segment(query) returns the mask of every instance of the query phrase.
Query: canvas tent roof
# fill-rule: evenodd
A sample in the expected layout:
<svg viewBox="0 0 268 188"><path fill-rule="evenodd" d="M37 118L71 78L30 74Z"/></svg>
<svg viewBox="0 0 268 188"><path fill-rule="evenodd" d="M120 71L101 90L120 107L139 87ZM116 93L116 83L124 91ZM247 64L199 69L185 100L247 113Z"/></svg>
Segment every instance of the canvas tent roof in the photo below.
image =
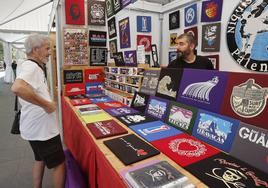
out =
<svg viewBox="0 0 268 188"><path fill-rule="evenodd" d="M1 41L10 43L13 47L20 49L23 48L23 44L25 37L29 34L34 32L38 32L47 33L49 29L49 23L51 19L52 8L54 4L52 0L8 0L1 0L0 13L1 11L0 18L0 39Z"/></svg>
<svg viewBox="0 0 268 188"><path fill-rule="evenodd" d="M18 49L22 49L24 40L28 34L35 32L39 32L48 33L51 25L54 18L55 12L56 7L60 0L0 0L1 4L0 9L0 41L10 43L14 47ZM154 3L158 3L164 5L174 0L140 0L142 1L146 1Z"/></svg>

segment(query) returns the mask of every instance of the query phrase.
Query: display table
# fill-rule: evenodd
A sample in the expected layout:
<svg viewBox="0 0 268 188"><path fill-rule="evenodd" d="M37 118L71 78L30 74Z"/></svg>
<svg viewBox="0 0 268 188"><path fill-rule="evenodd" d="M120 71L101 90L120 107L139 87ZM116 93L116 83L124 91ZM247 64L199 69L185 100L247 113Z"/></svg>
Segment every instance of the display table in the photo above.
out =
<svg viewBox="0 0 268 188"><path fill-rule="evenodd" d="M64 142L67 147L71 152L84 174L86 174L87 182L88 187L93 188L106 188L110 187L119 188L127 187L125 183L121 177L120 178L119 172L123 169L135 166L137 164L145 163L151 161L152 159L165 160L167 161L181 172L188 177L190 181L198 187L207 187L197 179L162 153L161 154L133 164L128 166L126 166L104 145L102 141L111 139L111 137L104 139L96 140L89 130L87 129L85 124L76 113L71 106L67 97L62 97L62 118L63 126ZM130 133L134 133L131 130L124 126Z"/></svg>

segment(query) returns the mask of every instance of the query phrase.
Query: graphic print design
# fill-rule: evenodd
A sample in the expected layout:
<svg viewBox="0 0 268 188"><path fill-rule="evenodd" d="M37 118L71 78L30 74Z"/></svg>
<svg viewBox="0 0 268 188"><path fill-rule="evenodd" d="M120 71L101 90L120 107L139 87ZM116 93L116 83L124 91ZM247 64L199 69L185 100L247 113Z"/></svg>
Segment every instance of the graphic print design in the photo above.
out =
<svg viewBox="0 0 268 188"><path fill-rule="evenodd" d="M215 76L215 77L210 80L209 80L205 82L199 82L188 85L184 90L182 94L183 96L187 97L194 98L205 101L209 101L209 96L210 92L213 88L214 87L218 84L219 80L217 76Z"/></svg>
<svg viewBox="0 0 268 188"><path fill-rule="evenodd" d="M109 37L110 39L116 37L117 36L116 27L115 17L113 17L109 20L108 21L108 31Z"/></svg>
<svg viewBox="0 0 268 188"><path fill-rule="evenodd" d="M231 133L231 129L232 123L222 119L213 117L208 114L202 113L201 115L200 113L200 118L197 130L197 133L206 137L208 136L215 141L221 144L223 144L227 138L230 133ZM221 124L225 126L218 126L218 124ZM211 119L215 119L214 121ZM212 136L209 136L210 135Z"/></svg>
<svg viewBox="0 0 268 188"><path fill-rule="evenodd" d="M158 92L165 95L175 98L177 93L177 91L173 91L172 88L169 88L169 85L173 83L171 83L172 80L170 76L168 75L164 76L159 82L157 92Z"/></svg>
<svg viewBox="0 0 268 188"><path fill-rule="evenodd" d="M105 26L105 20L106 22L105 15L105 2L99 1L88 1L89 12L88 13L88 24L91 25L96 25Z"/></svg>
<svg viewBox="0 0 268 188"><path fill-rule="evenodd" d="M84 6L84 1L82 0L66 0L65 3L65 10L66 24L80 25L84 25L85 23Z"/></svg>
<svg viewBox="0 0 268 188"><path fill-rule="evenodd" d="M257 84L256 84L254 79L250 79L246 82L234 87L232 93L230 100L231 106L233 111L238 115L242 117L249 118L250 118L254 117L258 115L263 111L266 106L266 102L268 94L268 88L263 88Z"/></svg>
<svg viewBox="0 0 268 188"><path fill-rule="evenodd" d="M168 120L168 121L174 125L175 125L185 130L188 130L190 125L191 120L193 116L193 112L189 110L182 108L178 106L173 105L170 110L170 114Z"/></svg>
<svg viewBox="0 0 268 188"><path fill-rule="evenodd" d="M202 42L201 51L206 52L219 52L220 48L220 41L221 27L221 23L214 23L216 24L211 24L203 25L202 28Z"/></svg>
<svg viewBox="0 0 268 188"><path fill-rule="evenodd" d="M180 27L180 11L176 11L170 14L169 15L169 30L176 29Z"/></svg>
<svg viewBox="0 0 268 188"><path fill-rule="evenodd" d="M165 115L167 110L168 104L167 102L160 99L159 100L157 99L152 98L149 100L148 107L148 108L146 112L154 117L161 119L163 119Z"/></svg>
<svg viewBox="0 0 268 188"><path fill-rule="evenodd" d="M258 0L248 1L244 0L240 2L231 15L227 27L227 45L232 56L237 63L245 68L253 71L264 72L268 72L268 5L268 0Z"/></svg>
<svg viewBox="0 0 268 188"><path fill-rule="evenodd" d="M240 122L238 120L234 119L224 116L210 112L199 109L199 110L195 123L193 130L193 136L194 136L199 139L206 142L211 145L220 149L226 152L229 152L233 143L235 135L237 131Z"/></svg>
<svg viewBox="0 0 268 188"><path fill-rule="evenodd" d="M205 154L207 150L205 145L203 144L199 141L197 141L190 139L184 138L180 138L182 139L178 139L172 140L169 144L169 148L174 152L175 152L179 155L189 157L198 157ZM191 146L187 148L181 147L180 146L180 145L184 145L186 144Z"/></svg>
<svg viewBox="0 0 268 188"><path fill-rule="evenodd" d="M149 16L137 16L137 32L151 32L151 17Z"/></svg>
<svg viewBox="0 0 268 188"><path fill-rule="evenodd" d="M151 50L151 43L152 37L147 35L137 35L137 46L142 45L144 46L145 50L145 52L150 52Z"/></svg>
<svg viewBox="0 0 268 188"><path fill-rule="evenodd" d="M185 8L184 11L185 23L185 27L192 26L190 25L195 25L197 22L197 4L194 4L190 6Z"/></svg>
<svg viewBox="0 0 268 188"><path fill-rule="evenodd" d="M202 4L202 9L201 22L211 22L220 21L221 19L222 10L222 6L223 0L210 0L208 1L203 1Z"/></svg>
<svg viewBox="0 0 268 188"><path fill-rule="evenodd" d="M119 26L120 42L120 48L127 48L131 47L130 34L129 18L128 17L124 19L123 18L120 22L119 20Z"/></svg>

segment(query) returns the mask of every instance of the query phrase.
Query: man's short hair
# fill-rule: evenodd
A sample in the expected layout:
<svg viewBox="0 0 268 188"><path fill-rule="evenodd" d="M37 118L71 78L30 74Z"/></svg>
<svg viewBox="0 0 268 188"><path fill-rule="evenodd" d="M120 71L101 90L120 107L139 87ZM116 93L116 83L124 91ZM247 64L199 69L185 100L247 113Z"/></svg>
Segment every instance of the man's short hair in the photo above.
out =
<svg viewBox="0 0 268 188"><path fill-rule="evenodd" d="M24 44L26 52L26 54L30 54L32 52L33 48L39 48L45 43L43 42L50 41L50 38L48 36L40 34L36 34L36 33L34 34L30 34L25 41Z"/></svg>
<svg viewBox="0 0 268 188"><path fill-rule="evenodd" d="M178 39L185 38L183 37L187 38L188 43L190 44L194 44L196 48L197 44L197 42L194 36L192 35L194 34L188 33L184 33L180 35L176 38Z"/></svg>

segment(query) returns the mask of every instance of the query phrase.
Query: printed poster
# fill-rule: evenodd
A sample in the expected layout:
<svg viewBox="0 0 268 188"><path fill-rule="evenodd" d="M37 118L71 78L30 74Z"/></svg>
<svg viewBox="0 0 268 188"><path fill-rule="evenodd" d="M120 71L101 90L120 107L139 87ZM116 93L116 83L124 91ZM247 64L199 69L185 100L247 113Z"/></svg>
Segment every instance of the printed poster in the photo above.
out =
<svg viewBox="0 0 268 188"><path fill-rule="evenodd" d="M125 48L129 48L131 47L130 30L129 17L126 18L119 21L119 29L120 43L120 47L121 49Z"/></svg>
<svg viewBox="0 0 268 188"><path fill-rule="evenodd" d="M144 75L141 86L141 92L146 94L154 96L156 92L157 87L160 73L160 70L145 70Z"/></svg>
<svg viewBox="0 0 268 188"><path fill-rule="evenodd" d="M124 60L123 53L121 52L116 52L118 53L113 53L113 56L115 63L116 66L125 66L125 61Z"/></svg>
<svg viewBox="0 0 268 188"><path fill-rule="evenodd" d="M180 26L180 12L179 10L174 12L169 14L169 30L178 29Z"/></svg>
<svg viewBox="0 0 268 188"><path fill-rule="evenodd" d="M182 132L172 127L161 121L156 121L152 122L147 122L149 123L140 124L128 127L131 129L143 138L149 142L150 142L168 137L176 135L183 133Z"/></svg>
<svg viewBox="0 0 268 188"><path fill-rule="evenodd" d="M89 33L89 45L92 46L99 46L106 47L107 35L107 33L103 31L96 31L90 30Z"/></svg>
<svg viewBox="0 0 268 188"><path fill-rule="evenodd" d="M202 40L201 51L204 52L219 52L220 48L220 43L221 27L221 23L214 23L212 24L203 25L202 28Z"/></svg>
<svg viewBox="0 0 268 188"><path fill-rule="evenodd" d="M63 76L64 84L77 83L83 83L83 71L81 70L63 70Z"/></svg>
<svg viewBox="0 0 268 188"><path fill-rule="evenodd" d="M90 48L90 66L107 66L107 48Z"/></svg>
<svg viewBox="0 0 268 188"><path fill-rule="evenodd" d="M268 163L267 159L268 155L267 150L268 145L267 144L268 130L266 129L258 128L258 127L241 122L232 147L230 154L231 155L263 171L268 174Z"/></svg>
<svg viewBox="0 0 268 188"><path fill-rule="evenodd" d="M176 47L177 45L176 41L177 37L177 33L171 33L170 36L170 47Z"/></svg>
<svg viewBox="0 0 268 188"><path fill-rule="evenodd" d="M162 68L160 73L159 80L156 92L156 96L170 100L171 100L175 101L176 99L180 84L183 72L183 69L164 68Z"/></svg>
<svg viewBox="0 0 268 188"><path fill-rule="evenodd" d="M73 83L71 84L66 84L65 87L65 95L67 96L74 95L85 94L85 84L81 83Z"/></svg>
<svg viewBox="0 0 268 188"><path fill-rule="evenodd" d="M199 109L193 130L192 135L201 140L228 153L229 153L230 150L232 146L240 122L237 120L232 118L207 111Z"/></svg>
<svg viewBox="0 0 268 188"><path fill-rule="evenodd" d="M105 18L105 2L103 1L99 1L92 0L88 1L88 25L94 25L105 26L106 19Z"/></svg>
<svg viewBox="0 0 268 188"><path fill-rule="evenodd" d="M120 107L118 108L113 108L105 109L106 112L110 114L110 115L114 117L116 116L120 116L130 114L135 114L139 112L133 109L134 108L126 107Z"/></svg>
<svg viewBox="0 0 268 188"><path fill-rule="evenodd" d="M190 165L186 166L186 170L195 176L201 181L205 183L209 187L215 187L216 184L218 187L231 188L262 188L267 187L268 183L268 178L267 174L262 172L251 166L242 161L223 153L220 153L213 156Z"/></svg>
<svg viewBox="0 0 268 188"><path fill-rule="evenodd" d="M183 167L190 165L203 160L220 152L219 151L219 150L197 139L196 138L184 133L180 134L151 142L154 146L162 152L179 165Z"/></svg>
<svg viewBox="0 0 268 188"><path fill-rule="evenodd" d="M203 57L207 57L212 63L215 70L219 70L219 55L208 55Z"/></svg>
<svg viewBox="0 0 268 188"><path fill-rule="evenodd" d="M121 10L121 0L112 0L114 9L114 12L115 14Z"/></svg>
<svg viewBox="0 0 268 188"><path fill-rule="evenodd" d="M267 49L268 43L267 20L267 11L268 13L267 5L267 1L259 0L252 1L239 1L237 5L231 14L228 23L226 31L226 38L229 53L237 64L243 68L251 71L262 72L268 72L268 56ZM239 12L239 16L235 19L232 19L237 16L237 12ZM243 8L241 11L241 6Z"/></svg>
<svg viewBox="0 0 268 188"><path fill-rule="evenodd" d="M191 26L197 24L197 4L192 4L194 5L191 5L185 8L184 11L184 19L185 27Z"/></svg>
<svg viewBox="0 0 268 188"><path fill-rule="evenodd" d="M141 92L135 92L134 96L131 103L131 108L132 108L141 112L144 113L149 99L149 95L146 94Z"/></svg>
<svg viewBox="0 0 268 188"><path fill-rule="evenodd" d="M190 135L192 134L192 130L194 125L197 114L198 109L192 106L189 106L181 103L175 102L171 102L170 106L167 112L166 122L170 125L178 129L188 133Z"/></svg>
<svg viewBox="0 0 268 188"><path fill-rule="evenodd" d="M116 39L109 41L109 45L110 57L112 58L115 56L113 54L118 52L117 49L117 39Z"/></svg>
<svg viewBox="0 0 268 188"><path fill-rule="evenodd" d="M125 129L119 124L116 121L112 120L108 120L104 121L96 122L88 124L87 123L87 127L95 137L95 138L99 139L100 138L104 138L112 136L124 134L128 132L126 129Z"/></svg>
<svg viewBox="0 0 268 188"><path fill-rule="evenodd" d="M106 5L107 18L109 18L114 15L114 9L113 0L107 0L105 1Z"/></svg>
<svg viewBox="0 0 268 188"><path fill-rule="evenodd" d="M108 21L108 34L110 39L113 38L117 36L116 26L115 17L113 17L109 20Z"/></svg>
<svg viewBox="0 0 268 188"><path fill-rule="evenodd" d="M104 79L105 75L102 68L91 68L89 69L85 69L84 71L85 77L85 81L86 83L99 82L104 82Z"/></svg>
<svg viewBox="0 0 268 188"><path fill-rule="evenodd" d="M169 108L169 101L158 97L150 96L145 113L155 118L162 120L164 120L166 116L168 108Z"/></svg>
<svg viewBox="0 0 268 188"><path fill-rule="evenodd" d="M228 78L228 72L218 71L212 71L193 69L184 69L183 74L182 80L180 84L177 100L182 103L200 108L219 113L223 102L224 93L226 89L226 86Z"/></svg>
<svg viewBox="0 0 268 188"><path fill-rule="evenodd" d="M149 64L147 65L151 66L151 56L149 55L145 55L145 64Z"/></svg>
<svg viewBox="0 0 268 188"><path fill-rule="evenodd" d="M145 47L145 52L150 52L151 50L151 46L152 36L146 35L137 35L137 46L142 45Z"/></svg>
<svg viewBox="0 0 268 188"><path fill-rule="evenodd" d="M137 16L137 32L151 32L151 16Z"/></svg>
<svg viewBox="0 0 268 188"><path fill-rule="evenodd" d="M268 92L268 75L266 74L230 73L228 81L224 95L223 104L221 110L221 114L241 120L243 122L262 128L267 129L268 105L267 106Z"/></svg>
<svg viewBox="0 0 268 188"><path fill-rule="evenodd" d="M78 29L64 28L64 46L63 44L64 52L64 64L67 65L88 65L88 37L86 29Z"/></svg>
<svg viewBox="0 0 268 188"><path fill-rule="evenodd" d="M144 64L145 62L145 47L143 45L139 45L138 47L137 45L137 63L140 64Z"/></svg>
<svg viewBox="0 0 268 188"><path fill-rule="evenodd" d="M157 119L147 115L139 114L130 114L132 115L117 116L116 118L120 121L125 125L129 127L130 126L143 123L157 121Z"/></svg>
<svg viewBox="0 0 268 188"><path fill-rule="evenodd" d="M201 21L202 22L212 22L221 21L222 10L222 6L223 0L211 0L207 1L203 1L202 4Z"/></svg>
<svg viewBox="0 0 268 188"><path fill-rule="evenodd" d="M133 66L133 67L137 66L137 57L136 50L132 50L130 51L124 51L125 62L125 66Z"/></svg>
<svg viewBox="0 0 268 188"><path fill-rule="evenodd" d="M84 0L65 0L65 10L66 24L79 25L85 25L85 21L84 4Z"/></svg>
<svg viewBox="0 0 268 188"><path fill-rule="evenodd" d="M89 82L91 83L86 83L86 94L96 94L103 93L103 82Z"/></svg>

